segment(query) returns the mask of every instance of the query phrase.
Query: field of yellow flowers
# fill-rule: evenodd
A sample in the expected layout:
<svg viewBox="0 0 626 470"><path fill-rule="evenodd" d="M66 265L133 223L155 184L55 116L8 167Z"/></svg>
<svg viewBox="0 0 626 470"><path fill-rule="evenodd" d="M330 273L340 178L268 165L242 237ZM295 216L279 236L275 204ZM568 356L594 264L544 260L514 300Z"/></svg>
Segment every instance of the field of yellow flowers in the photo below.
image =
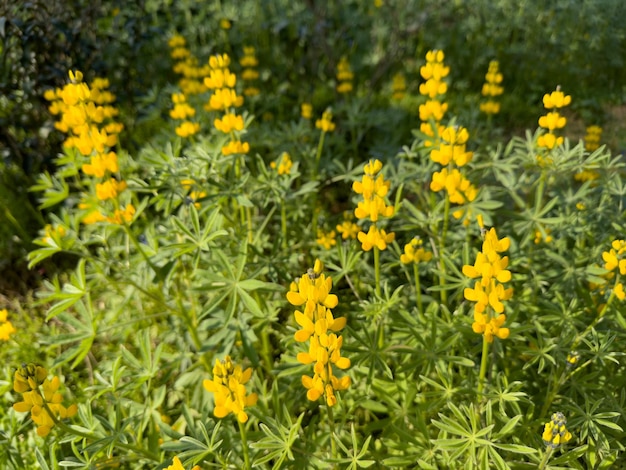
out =
<svg viewBox="0 0 626 470"><path fill-rule="evenodd" d="M19 87L0 104L10 143L3 147L1 204L6 219L0 238L13 274L27 264L21 283L7 281L0 300L0 469L152 469L597 469L626 468L626 359L626 203L625 124L610 116L626 102L626 35L608 35L597 17L599 7L626 21L626 7L616 0L539 11L524 0L511 11L509 2L459 1L443 7L435 0L357 2L180 2L153 0L136 9L122 2L96 3L89 17L100 60L84 61L79 48L56 77L28 89L17 65L28 25L42 19L29 10L1 12L2 55ZM594 53L613 40L604 75L589 79ZM35 133L8 117L18 109L43 123ZM49 12L61 25L72 13L56 3ZM37 49L32 63L43 70L51 50ZM10 181L29 182L27 195L14 188ZM532 18L545 29L546 36L534 37ZM550 34L563 50L539 42ZM510 28L502 34L499 15L507 16ZM559 64L537 62L543 53Z"/></svg>

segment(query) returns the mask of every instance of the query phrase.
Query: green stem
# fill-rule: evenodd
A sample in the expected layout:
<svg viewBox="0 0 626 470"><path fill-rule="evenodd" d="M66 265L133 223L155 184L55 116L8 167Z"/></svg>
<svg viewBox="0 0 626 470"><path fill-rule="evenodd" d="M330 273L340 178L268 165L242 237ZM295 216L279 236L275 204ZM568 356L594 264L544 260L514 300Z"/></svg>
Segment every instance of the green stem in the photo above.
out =
<svg viewBox="0 0 626 470"><path fill-rule="evenodd" d="M446 192L444 209L443 224L443 228L442 233L440 238L439 255L440 267L441 273L439 279L441 287L444 287L446 282L445 277L446 269L444 260L445 244L448 228L450 204L449 194ZM441 303L445 305L447 302L447 290L441 290L440 293Z"/></svg>
<svg viewBox="0 0 626 470"><path fill-rule="evenodd" d="M337 450L335 440L335 427L333 411L331 406L327 404L328 415L330 434L331 434L330 438L331 442L331 458L336 459L337 457Z"/></svg>
<svg viewBox="0 0 626 470"><path fill-rule="evenodd" d="M477 391L479 395L482 394L487 370L489 353L489 343L487 340L485 335L483 333L483 342L481 362L480 370L479 375L479 381Z"/></svg>
<svg viewBox="0 0 626 470"><path fill-rule="evenodd" d="M375 281L375 290L377 297L381 297L381 293L380 266L380 251L378 247L374 245L373 251L374 249Z"/></svg>
<svg viewBox="0 0 626 470"><path fill-rule="evenodd" d="M126 221L123 221L123 226L126 233L136 249L155 273L158 273L158 269L144 251L140 243L134 234L130 229L130 227Z"/></svg>
<svg viewBox="0 0 626 470"><path fill-rule="evenodd" d="M316 153L315 160L312 171L312 181L317 182L319 175L319 166L321 159L325 135L325 131L322 131L320 137ZM317 237L317 214L316 210L317 202L318 191L314 191L312 197L313 201L312 208L312 233L314 238Z"/></svg>
<svg viewBox="0 0 626 470"><path fill-rule="evenodd" d="M282 241L282 245L281 243L282 248L286 249L287 247L287 224L286 211L285 200L281 201L281 223Z"/></svg>
<svg viewBox="0 0 626 470"><path fill-rule="evenodd" d="M420 315L423 314L423 308L422 303L421 290L419 272L418 263L414 261L413 266L413 267L415 282L416 297L418 309Z"/></svg>
<svg viewBox="0 0 626 470"><path fill-rule="evenodd" d="M543 458L541 462L538 467L538 470L544 470L554 450L553 446L549 446L544 454Z"/></svg>
<svg viewBox="0 0 626 470"><path fill-rule="evenodd" d="M252 221L251 209L250 207L246 207L246 217L247 221L248 237L248 242L251 244L253 242L253 238Z"/></svg>
<svg viewBox="0 0 626 470"><path fill-rule="evenodd" d="M250 459L249 457L247 441L245 425L238 420L238 423L240 432L244 461L244 469L248 470L251 468L250 463Z"/></svg>

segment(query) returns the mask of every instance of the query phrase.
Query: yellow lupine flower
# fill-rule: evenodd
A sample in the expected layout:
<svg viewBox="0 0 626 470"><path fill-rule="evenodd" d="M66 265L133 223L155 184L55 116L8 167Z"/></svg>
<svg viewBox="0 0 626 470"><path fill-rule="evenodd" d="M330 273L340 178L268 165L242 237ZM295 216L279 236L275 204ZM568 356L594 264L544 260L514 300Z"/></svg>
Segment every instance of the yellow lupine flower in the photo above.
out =
<svg viewBox="0 0 626 470"><path fill-rule="evenodd" d="M11 335L17 331L12 324L8 319L8 312L5 308L0 311L0 341L8 341Z"/></svg>
<svg viewBox="0 0 626 470"><path fill-rule="evenodd" d="M321 119L316 120L315 126L323 132L331 132L335 130L335 125L332 121L332 114L331 110L326 110L323 114Z"/></svg>
<svg viewBox="0 0 626 470"><path fill-rule="evenodd" d="M42 437L47 436L55 424L55 422L50 413L58 420L74 416L77 411L76 403L66 408L62 405L63 397L58 391L60 384L60 379L56 375L50 381L47 377L48 373L45 368L30 364L15 370L13 388L15 392L22 394L22 401L14 403L13 410L20 412L30 412L32 421L37 425L37 434Z"/></svg>
<svg viewBox="0 0 626 470"><path fill-rule="evenodd" d="M244 129L244 123L243 116L231 113L227 113L220 119L216 118L214 121L214 127L222 132L227 134L233 131L240 131Z"/></svg>
<svg viewBox="0 0 626 470"><path fill-rule="evenodd" d="M230 141L227 145L223 146L221 150L224 156L235 154L247 154L250 149L249 142L234 141Z"/></svg>
<svg viewBox="0 0 626 470"><path fill-rule="evenodd" d="M570 441L573 435L566 429L566 419L562 413L558 412L553 414L550 421L545 424L544 430L542 437L545 445L549 447L555 448Z"/></svg>
<svg viewBox="0 0 626 470"><path fill-rule="evenodd" d="M127 186L126 182L122 181L118 181L114 178L110 178L110 179L101 183L96 184L96 195L99 200L104 200L113 199L117 197L121 192L125 190Z"/></svg>
<svg viewBox="0 0 626 470"><path fill-rule="evenodd" d="M418 237L414 237L409 243L404 246L404 253L401 255L400 260L403 264L416 263L423 262L421 261L427 262L431 260L433 255L429 252L425 251L422 247L423 241Z"/></svg>
<svg viewBox="0 0 626 470"><path fill-rule="evenodd" d="M200 131L200 124L189 121L185 121L177 127L176 126L175 132L179 137L185 138L194 135Z"/></svg>
<svg viewBox="0 0 626 470"><path fill-rule="evenodd" d="M302 103L301 106L301 117L305 119L311 119L312 115L313 109L312 105L309 103Z"/></svg>
<svg viewBox="0 0 626 470"><path fill-rule="evenodd" d="M204 379L203 385L206 390L214 394L215 405L214 412L215 417L220 418L225 418L228 414L233 413L241 423L247 422L248 418L245 408L256 404L258 397L256 393L247 394L245 385L251 377L252 373L252 368L247 368L244 372L240 366L233 363L229 355L223 360L217 359L213 370L213 380Z"/></svg>

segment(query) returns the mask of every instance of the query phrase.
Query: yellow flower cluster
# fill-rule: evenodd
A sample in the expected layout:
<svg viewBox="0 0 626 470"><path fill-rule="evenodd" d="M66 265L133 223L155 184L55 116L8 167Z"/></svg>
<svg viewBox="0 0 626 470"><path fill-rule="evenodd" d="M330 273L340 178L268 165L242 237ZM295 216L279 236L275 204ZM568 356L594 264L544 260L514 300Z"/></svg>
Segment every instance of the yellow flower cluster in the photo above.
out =
<svg viewBox="0 0 626 470"><path fill-rule="evenodd" d="M558 86L555 91L549 94L545 94L543 98L544 108L549 112L545 115L540 117L538 122L540 127L548 131L538 138L537 144L540 148L544 148L549 151L562 144L564 140L562 136L557 137L554 131L563 128L566 124L566 118L560 114L558 110L570 104L571 102L571 96L564 94Z"/></svg>
<svg viewBox="0 0 626 470"><path fill-rule="evenodd" d="M427 147L434 144L438 130L439 124L448 108L448 104L442 101L447 90L447 84L443 79L449 75L449 67L444 65L443 61L445 57L443 51L439 50L432 50L426 53L426 64L420 67L420 74L425 81L420 85L419 90L420 94L427 97L427 101L423 104L419 106L419 113L422 123L420 129L423 133L431 137L433 139L426 142Z"/></svg>
<svg viewBox="0 0 626 470"><path fill-rule="evenodd" d="M307 120L312 118L313 109L312 104L311 104L307 102L301 104L301 116L303 119L307 119Z"/></svg>
<svg viewBox="0 0 626 470"><path fill-rule="evenodd" d="M317 119L315 124L316 128L321 130L324 133L331 132L335 130L335 125L332 121L333 114L330 108L323 112L321 119Z"/></svg>
<svg viewBox="0 0 626 470"><path fill-rule="evenodd" d="M50 381L47 377L48 373L45 368L32 364L21 366L14 374L13 388L15 392L22 394L22 401L13 404L13 410L20 412L30 412L32 420L37 426L37 434L42 437L47 436L59 419L69 418L75 415L77 411L77 405L73 404L67 408L62 405L63 397L58 391L60 384L60 379L56 375Z"/></svg>
<svg viewBox="0 0 626 470"><path fill-rule="evenodd" d="M186 138L196 134L200 131L200 124L196 122L184 121L180 125L176 127L175 131L177 135L183 138Z"/></svg>
<svg viewBox="0 0 626 470"><path fill-rule="evenodd" d="M176 457L173 457L173 463L164 469L167 470L185 470L184 466L183 466L181 461L178 456L174 456ZM201 468L199 465L195 465L191 470L201 470ZM224 21L228 21L226 20L221 20Z"/></svg>
<svg viewBox="0 0 626 470"><path fill-rule="evenodd" d="M394 232L386 233L384 229L380 229L376 226L380 216L387 217L392 217L394 214L394 206L386 204L385 199L390 187L390 182L385 180L383 175L380 172L383 165L379 160L370 160L364 167L364 174L361 181L355 181L352 187L353 191L363 197L363 201L359 201L354 213L357 219L368 219L372 222L367 233L362 231L358 233L358 240L361 242L363 251L368 251L375 247L381 250L385 250L388 244L392 242L395 238Z"/></svg>
<svg viewBox="0 0 626 470"><path fill-rule="evenodd" d="M480 104L480 111L488 115L500 113L500 103L493 98L497 97L503 93L503 88L500 84L502 83L503 77L499 70L499 61L491 61L489 64L488 71L485 77L485 82L482 89L482 95L488 99Z"/></svg>
<svg viewBox="0 0 626 470"><path fill-rule="evenodd" d="M345 94L350 93L353 89L353 82L354 76L349 62L347 57L343 56L340 60L337 66L336 78L338 83L336 88L337 92L341 94Z"/></svg>
<svg viewBox="0 0 626 470"><path fill-rule="evenodd" d="M422 247L423 243L422 239L419 237L414 237L409 243L404 246L404 253L400 256L400 261L404 264L427 262L431 260L433 256L431 252L428 252Z"/></svg>
<svg viewBox="0 0 626 470"><path fill-rule="evenodd" d="M290 156L287 152L283 152L279 157L278 162L274 161L270 162L270 167L277 170L278 175L289 175L292 167L293 163Z"/></svg>
<svg viewBox="0 0 626 470"><path fill-rule="evenodd" d="M206 390L214 394L215 407L214 410L214 416L218 418L223 418L232 412L237 418L239 422L243 423L247 422L248 418L245 408L256 404L258 397L256 393L247 394L245 385L251 377L252 373L252 368L247 368L244 372L240 365L234 365L229 355L223 360L217 359L213 370L213 380L204 379L203 385Z"/></svg>
<svg viewBox="0 0 626 470"><path fill-rule="evenodd" d="M174 65L174 71L184 76L179 82L179 86L183 93L172 93L172 101L174 106L170 113L171 119L183 121L175 128L176 134L182 138L187 138L194 135L200 131L200 124L188 119L195 116L196 112L195 108L188 104L186 95L193 95L202 93L206 91L206 86L199 80L202 76L208 73L208 66L199 67L197 58L191 55L190 51L185 46L185 39L181 36L174 36L170 39L169 44L172 49L171 57L180 61Z"/></svg>
<svg viewBox="0 0 626 470"><path fill-rule="evenodd" d="M349 239L356 239L359 231L358 225L352 221L351 212L345 210L344 215L344 219L342 223L337 225L336 229L341 235L343 240Z"/></svg>
<svg viewBox="0 0 626 470"><path fill-rule="evenodd" d="M464 177L459 170L455 168L451 170L444 168L440 171L434 173L430 185L430 189L435 192L438 192L445 189L451 203L462 204L475 200L478 192L476 188L471 184L469 180ZM458 220L467 212L463 209L458 209L453 212L453 216ZM469 218L465 217L464 224L469 223Z"/></svg>
<svg viewBox="0 0 626 470"><path fill-rule="evenodd" d="M0 341L8 341L11 335L17 331L12 324L8 319L8 311L5 309L0 310Z"/></svg>
<svg viewBox="0 0 626 470"><path fill-rule="evenodd" d="M385 180L383 175L380 172L383 165L379 160L370 160L364 167L364 174L361 180L353 183L352 189L358 194L363 195L363 201L360 201L355 211L355 216L359 219L364 219L368 218L373 222L377 222L380 215L387 217L392 217L394 213L394 207L386 204L385 199L390 187L390 182Z"/></svg>
<svg viewBox="0 0 626 470"><path fill-rule="evenodd" d="M475 200L478 191L470 182L455 166L460 167L464 166L472 160L473 152L467 151L466 146L469 134L465 128L449 126L447 127L439 126L439 134L437 142L430 151L431 160L443 166L442 170L434 173L430 186L431 191L438 192L445 189L451 203L462 205ZM459 219L465 216L464 225L469 224L470 212L461 207L453 212L453 217Z"/></svg>
<svg viewBox="0 0 626 470"><path fill-rule="evenodd" d="M255 48L251 46L247 46L243 48L244 52L244 55L239 62L243 69L241 77L246 86L243 91L243 95L250 97L257 96L260 92L258 88L253 84L259 77L259 73L256 67L258 67L258 60L256 56Z"/></svg>
<svg viewBox="0 0 626 470"><path fill-rule="evenodd" d="M332 247L336 245L336 233L333 229L329 232L325 232L322 230L318 230L317 235L316 242L322 246L326 249L330 249Z"/></svg>
<svg viewBox="0 0 626 470"><path fill-rule="evenodd" d="M442 129L439 137L440 141L439 145L431 150L430 155L431 160L445 167L452 162L460 168L470 162L473 156L473 152L468 152L465 147L469 137L467 129L460 127L454 127L450 126Z"/></svg>
<svg viewBox="0 0 626 470"><path fill-rule="evenodd" d="M221 119L217 118L214 121L214 127L221 132L230 136L230 141L222 147L222 153L226 156L236 154L247 154L250 148L249 143L241 141L241 134L245 129L245 124L242 115L237 115L233 108L242 106L244 100L242 96L238 96L234 88L237 80L236 75L229 70L230 59L227 54L212 56L209 60L210 70L208 76L204 78L204 84L212 93L208 103L203 107L208 111L225 111ZM244 61L244 63L253 63Z"/></svg>
<svg viewBox="0 0 626 470"><path fill-rule="evenodd" d="M566 428L566 423L567 421L565 417L560 411L552 414L550 421L545 424L544 430L542 437L544 444L549 447L554 448L566 443L572 439L572 435Z"/></svg>
<svg viewBox="0 0 626 470"><path fill-rule="evenodd" d="M323 264L317 259L314 267L301 277L291 284L287 297L290 304L297 307L304 306L303 311L296 310L294 314L296 322L301 327L294 335L295 341L304 343L309 341L308 352L298 353L297 360L304 365L313 364L314 376L302 375L302 384L307 390L307 398L311 401L315 401L323 396L328 406L334 406L337 402L335 392L348 389L351 382L349 375L338 379L334 374L333 365L339 369L344 370L350 367L350 359L341 356L341 349L343 342L343 336L335 334L343 329L346 324L346 317L334 318L331 309L337 306L338 302L337 296L330 293L332 286L332 279L322 274Z"/></svg>
<svg viewBox="0 0 626 470"><path fill-rule="evenodd" d="M190 191L187 197L187 201L194 204L194 207L198 209L201 207L199 200L207 196L207 192L200 190L192 189L196 184L195 180L189 179L181 179L181 185L186 191Z"/></svg>
<svg viewBox="0 0 626 470"><path fill-rule="evenodd" d="M406 82L406 78L404 74L399 72L393 76L392 81L392 100L398 101L402 99L405 95L406 90L407 86Z"/></svg>
<svg viewBox="0 0 626 470"><path fill-rule="evenodd" d="M541 243L542 239L547 244L552 242L553 240L550 229L546 228L545 231L545 235L546 233L545 240L544 238L541 231L540 230L536 230L535 232L535 236L534 243L537 244Z"/></svg>
<svg viewBox="0 0 626 470"><path fill-rule="evenodd" d="M608 251L602 253L602 257L605 262L604 268L608 271L615 271L618 276L615 283L614 292L615 296L620 300L624 300L626 297L626 293L623 284L619 280L619 276L623 276L626 275L626 240L614 240L611 246L613 247Z"/></svg>
<svg viewBox="0 0 626 470"><path fill-rule="evenodd" d="M586 134L584 139L585 145L585 149L591 152L599 148L602 132L602 128L596 125L586 127Z"/></svg>
<svg viewBox="0 0 626 470"><path fill-rule="evenodd" d="M123 124L112 121L114 117L118 115L118 110L110 104L115 100L115 96L105 89L110 85L107 79L95 79L90 86L83 82L83 74L79 71L75 72L69 71L70 82L62 88L46 91L44 95L45 99L51 102L48 110L54 115L59 115L59 119L55 124L56 129L68 135L64 143L64 148L75 148L83 155L87 157L102 155L106 153L106 147L112 147L118 143L117 136L123 128Z"/></svg>
<svg viewBox="0 0 626 470"><path fill-rule="evenodd" d="M119 223L115 213L120 210L117 197L126 187L126 183L115 179L112 174L119 172L117 154L109 149L118 143L118 135L124 127L111 119L119 113L111 104L116 97L107 90L109 83L107 79L99 78L94 79L90 86L83 82L83 75L80 71L75 72L69 71L70 82L61 89L46 91L45 98L51 101L50 110L52 114L60 114L60 120L55 124L56 128L69 135L64 144L65 148L76 148L80 154L90 159L81 165L81 169L85 175L105 180L101 183L96 183L96 199L100 201L115 199L113 215L108 217L100 211L96 202L87 203L83 202L79 204L79 209L88 209L81 222L87 224L105 221L112 223ZM129 215L123 219L130 222L135 211L134 207L130 204L122 212Z"/></svg>
<svg viewBox="0 0 626 470"><path fill-rule="evenodd" d="M509 249L510 243L509 238L498 239L495 228L491 228L485 235L482 246L482 251L478 253L474 265L464 265L462 271L464 275L473 279L478 278L473 288L465 288L464 293L465 299L476 303L474 309L474 321L471 327L475 333L483 334L487 342L492 343L494 335L501 339L506 339L510 333L508 328L502 328L506 318L502 301L510 299L513 293L513 288L505 289L503 283L509 282L512 274L507 269L509 257L502 257L498 254ZM482 218L478 219L482 229Z"/></svg>
<svg viewBox="0 0 626 470"><path fill-rule="evenodd" d="M170 39L168 43L171 50L170 55L176 62L173 67L174 72L182 76L179 82L179 86L184 95L194 95L204 93L206 88L200 79L208 74L208 66L199 66L197 58L191 54L190 50L186 46L185 38L179 35L173 35Z"/></svg>

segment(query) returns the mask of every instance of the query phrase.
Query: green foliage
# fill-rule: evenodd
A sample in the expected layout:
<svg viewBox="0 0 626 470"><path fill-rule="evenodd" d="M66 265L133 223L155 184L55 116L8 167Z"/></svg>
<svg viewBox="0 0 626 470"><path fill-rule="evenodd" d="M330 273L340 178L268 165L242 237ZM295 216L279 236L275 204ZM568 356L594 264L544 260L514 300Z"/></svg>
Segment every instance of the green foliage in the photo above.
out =
<svg viewBox="0 0 626 470"><path fill-rule="evenodd" d="M72 3L32 4L22 12L11 6L0 15L3 71L14 88L0 103L0 117L12 139L0 169L1 251L26 260L33 271L50 266L32 296L0 302L17 331L0 348L0 452L0 468L102 468L167 469L176 455L185 468L407 468L436 469L619 468L624 462L626 387L622 345L626 337L621 266L607 267L611 243L626 232L626 191L624 158L607 145L590 152L569 127L580 117L598 116L603 104L622 95L624 7L621 2L559 2L540 10L531 2L439 1L328 2L269 1L213 2L150 0L137 5L113 1L85 11L83 28L73 28ZM71 145L56 153L60 139L40 99L45 89L65 83L66 69L79 65L86 77L109 76L126 125L114 149L120 169L95 178L82 166L93 161ZM201 132L183 139L169 113L181 85L168 57L168 39L181 33L200 66L213 54L228 53L242 94L242 47L254 45L258 62L260 96L248 97L238 110L245 128L224 135L213 126L222 113L203 108L211 91L186 96ZM348 320L341 333L351 386L335 391L337 404L309 400L302 378L314 369L299 353L311 352L294 333L304 330L286 296L297 277L321 275L311 269L321 259L339 300L331 315ZM432 141L419 124L420 72L426 50L445 50L450 109L442 124L467 127L473 159L460 170L478 192L460 205L429 186L441 166L431 159ZM490 226L507 242L512 297L504 302L508 335L496 336L491 344L476 328L475 303L466 292L476 286L467 273ZM22 399L12 382L20 364L38 363L60 378L63 401L79 405L76 415L57 419L49 435L40 438L30 414L11 408ZM376 222L395 237L384 249L364 251L355 234L341 239L339 225L354 222L363 236L371 223L351 217L361 198L352 188L363 177L363 163L376 158L384 163L381 173L391 185L384 201L395 213ZM242 387L259 401L245 407L245 424L231 414L218 419L219 394L206 391L217 361L228 357L253 375ZM578 107L562 131L564 142L548 152L537 143L544 130L535 130L541 98L559 83ZM488 61L500 60L505 90L502 114L487 118L476 110ZM44 126L50 134L39 153L51 162L33 182L16 152ZM565 414L572 439L553 449L542 441L542 428L556 410ZM336 66L345 55L354 73L354 92L345 96L337 93ZM400 260L416 235L433 259L414 265ZM129 186L110 199L98 197L98 185L110 178ZM392 100L391 77L400 70L408 79L403 99ZM250 153L229 154L222 150L235 136L251 145ZM314 123L330 107L335 131L321 132ZM284 151L294 163L285 174L279 174ZM300 116L301 103L313 104L312 120ZM37 125L16 125L31 110ZM85 218L94 207L102 218L91 224ZM37 200L38 213L23 188L29 186ZM131 206L135 210L127 219L114 212ZM17 66L32 46L27 69ZM96 51L90 62L83 62L92 45ZM25 41L38 27L37 42ZM64 61L52 63L64 46ZM24 71L38 81L29 86ZM512 130L529 129L510 138Z"/></svg>

